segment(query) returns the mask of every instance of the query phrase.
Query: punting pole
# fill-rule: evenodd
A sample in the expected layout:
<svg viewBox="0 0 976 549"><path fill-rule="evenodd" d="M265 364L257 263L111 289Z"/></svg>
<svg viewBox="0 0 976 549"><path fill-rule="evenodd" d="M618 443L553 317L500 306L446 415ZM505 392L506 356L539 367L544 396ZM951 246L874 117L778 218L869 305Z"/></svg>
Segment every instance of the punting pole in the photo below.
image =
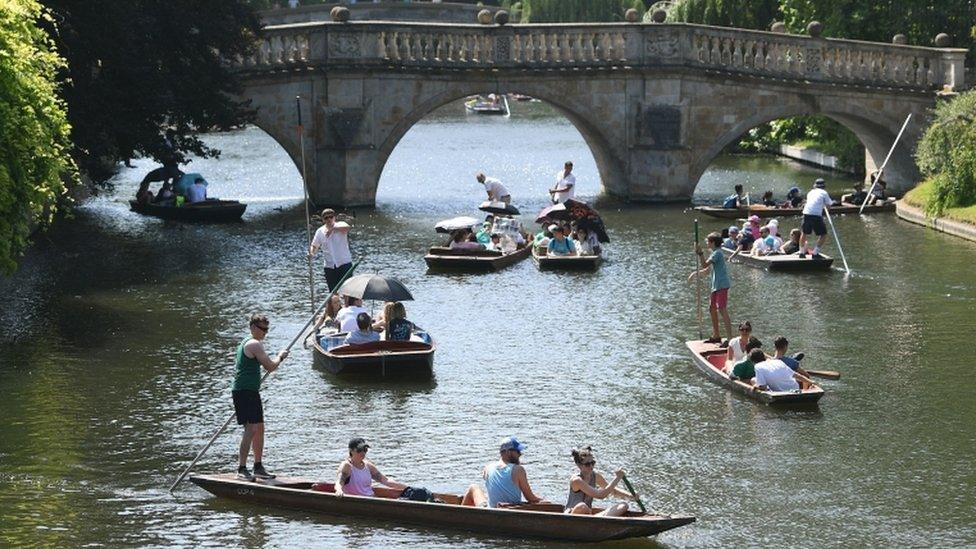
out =
<svg viewBox="0 0 976 549"><path fill-rule="evenodd" d="M698 326L699 341L703 339L703 330L702 326L703 322L702 303L702 291L700 274L698 272L702 267L698 254L698 249L700 245L699 236L699 221L696 217L694 221L694 248L696 268L696 303Z"/></svg>
<svg viewBox="0 0 976 549"><path fill-rule="evenodd" d="M866 196L859 210L859 214L863 213L863 211L877 183L881 178L885 168L910 121L913 114L909 113L906 118L896 138L885 159L873 178L872 183Z"/></svg>
<svg viewBox="0 0 976 549"><path fill-rule="evenodd" d="M302 172L303 186L305 206L307 241L307 249L311 249L312 238L311 223L310 205L307 181L307 176L304 143L304 135L301 112L300 96L296 96L297 128L301 152ZM309 288L311 310L315 312L315 294L314 277L313 260L311 256L307 257L308 266Z"/></svg>
<svg viewBox="0 0 976 549"><path fill-rule="evenodd" d="M634 489L632 485L625 475L623 474L622 479L641 511L646 514L647 512L646 508Z"/></svg>
<svg viewBox="0 0 976 549"><path fill-rule="evenodd" d="M826 216L835 240L845 268L846 274L850 275L850 270L840 241L834 224L831 216L827 207L825 207L824 212Z"/></svg>
<svg viewBox="0 0 976 549"><path fill-rule="evenodd" d="M209 449L220 434L228 427L235 417L235 413L232 413L228 418L213 434L209 440L187 467L169 488L171 494L183 480L190 471ZM341 286L344 281L355 271L361 260L355 262L342 278L336 286L330 293L329 296L313 314L284 350L289 351L301 337L313 322L320 311L325 308L331 298ZM266 372L261 379L261 385L267 379L271 372Z"/></svg>

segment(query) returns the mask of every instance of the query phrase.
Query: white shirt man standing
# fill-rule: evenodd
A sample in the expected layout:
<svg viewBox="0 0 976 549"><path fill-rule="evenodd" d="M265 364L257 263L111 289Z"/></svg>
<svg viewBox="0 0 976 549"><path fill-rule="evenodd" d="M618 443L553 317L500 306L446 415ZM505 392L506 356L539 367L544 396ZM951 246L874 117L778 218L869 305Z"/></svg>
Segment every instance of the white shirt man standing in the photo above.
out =
<svg viewBox="0 0 976 549"><path fill-rule="evenodd" d="M567 200L574 198L575 194L575 188L576 180L575 175L572 174L573 164L571 161L567 161L564 166L564 169L558 172L555 177L556 181L554 188L549 191L553 204L563 203Z"/></svg>
<svg viewBox="0 0 976 549"><path fill-rule="evenodd" d="M348 240L348 233L351 228L346 222L336 222L334 210L326 208L320 214L323 224L316 232L307 254L312 258L321 249L324 254L324 271L329 291L334 289L352 266L352 260Z"/></svg>
<svg viewBox="0 0 976 549"><path fill-rule="evenodd" d="M476 173L476 180L480 183L484 185L489 201L498 202L503 202L507 204L511 204L511 197L509 191L500 180L490 177L486 177L484 173Z"/></svg>
<svg viewBox="0 0 976 549"><path fill-rule="evenodd" d="M803 210L802 232L800 242L799 257L804 258L807 252L806 245L808 235L812 233L817 235L817 242L813 252L813 258L820 258L820 251L826 240L827 234L827 229L823 219L825 209L833 204L833 201L825 189L825 181L819 177L814 184L814 188L808 192Z"/></svg>

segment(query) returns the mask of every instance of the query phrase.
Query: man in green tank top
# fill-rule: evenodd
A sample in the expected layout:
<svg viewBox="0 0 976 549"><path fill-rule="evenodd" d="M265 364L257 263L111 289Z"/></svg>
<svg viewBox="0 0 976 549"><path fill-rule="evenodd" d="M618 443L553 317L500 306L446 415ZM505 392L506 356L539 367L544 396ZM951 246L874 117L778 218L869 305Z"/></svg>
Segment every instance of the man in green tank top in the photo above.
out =
<svg viewBox="0 0 976 549"><path fill-rule="evenodd" d="M269 373L275 370L288 355L287 349L282 351L273 359L267 355L262 343L270 328L270 323L265 315L255 314L250 317L249 327L251 336L241 341L237 348L235 363L235 373L232 389L232 395L237 422L244 427L244 433L240 444L238 478L243 480L266 479L275 478L263 466L264 427L263 408L259 393L261 378L260 368L263 367ZM253 475L247 468L247 457L252 448L254 455L254 466Z"/></svg>

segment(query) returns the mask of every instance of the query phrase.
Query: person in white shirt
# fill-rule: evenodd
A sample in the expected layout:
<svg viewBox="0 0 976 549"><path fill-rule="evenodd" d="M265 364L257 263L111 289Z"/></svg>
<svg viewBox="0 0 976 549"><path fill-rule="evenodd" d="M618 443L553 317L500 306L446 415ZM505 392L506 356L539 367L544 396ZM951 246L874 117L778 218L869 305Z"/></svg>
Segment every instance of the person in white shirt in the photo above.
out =
<svg viewBox="0 0 976 549"><path fill-rule="evenodd" d="M194 183L194 184L189 187L186 192L186 199L189 204L207 201L207 188L202 178L197 178Z"/></svg>
<svg viewBox="0 0 976 549"><path fill-rule="evenodd" d="M582 227L578 227L574 238L576 247L579 255L588 255L586 256L600 255L602 250L595 232L591 232Z"/></svg>
<svg viewBox="0 0 976 549"><path fill-rule="evenodd" d="M567 161L564 166L564 169L557 173L555 178L556 182L554 188L549 191L551 199L554 204L562 203L575 197L575 188L576 180L575 175L572 174L573 164L571 161Z"/></svg>
<svg viewBox="0 0 976 549"><path fill-rule="evenodd" d="M476 180L480 183L484 185L489 201L498 202L503 202L507 204L511 204L511 196L508 190L500 180L490 177L486 177L484 173L476 173Z"/></svg>
<svg viewBox="0 0 976 549"><path fill-rule="evenodd" d="M782 391L792 391L799 390L800 386L795 377L795 372L787 366L787 364L781 360L776 358L771 358L755 364L755 385L759 390Z"/></svg>
<svg viewBox="0 0 976 549"><path fill-rule="evenodd" d="M336 222L336 211L327 208L322 211L320 215L323 225L316 231L308 251L308 256L313 257L321 249L324 254L324 270L327 286L330 291L336 288L339 283L352 266L352 259L348 241L348 234L351 228L345 221Z"/></svg>
<svg viewBox="0 0 976 549"><path fill-rule="evenodd" d="M816 246L813 250L813 258L820 258L820 251L826 240L827 230L823 218L825 208L832 205L833 201L825 189L825 181L819 177L814 183L814 187L807 195L803 211L802 233L800 241L799 258L805 258L807 251L806 244L808 235L814 233L818 236Z"/></svg>
<svg viewBox="0 0 976 549"><path fill-rule="evenodd" d="M345 296L345 306L336 313L335 319L339 326L339 331L350 333L354 331L358 328L357 321L358 314L369 312L362 306L362 300L349 296Z"/></svg>

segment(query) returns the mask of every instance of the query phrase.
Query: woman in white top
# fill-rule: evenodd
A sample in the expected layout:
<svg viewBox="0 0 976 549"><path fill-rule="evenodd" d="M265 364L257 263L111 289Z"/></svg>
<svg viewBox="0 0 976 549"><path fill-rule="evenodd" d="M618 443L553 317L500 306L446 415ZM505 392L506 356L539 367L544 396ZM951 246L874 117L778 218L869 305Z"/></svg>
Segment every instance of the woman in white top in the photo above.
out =
<svg viewBox="0 0 976 549"><path fill-rule="evenodd" d="M731 339L730 338L727 353L727 358L726 369L730 371L735 364L746 359L748 352L746 348L751 337L752 331L752 327L750 321L743 321L738 325L739 336Z"/></svg>

